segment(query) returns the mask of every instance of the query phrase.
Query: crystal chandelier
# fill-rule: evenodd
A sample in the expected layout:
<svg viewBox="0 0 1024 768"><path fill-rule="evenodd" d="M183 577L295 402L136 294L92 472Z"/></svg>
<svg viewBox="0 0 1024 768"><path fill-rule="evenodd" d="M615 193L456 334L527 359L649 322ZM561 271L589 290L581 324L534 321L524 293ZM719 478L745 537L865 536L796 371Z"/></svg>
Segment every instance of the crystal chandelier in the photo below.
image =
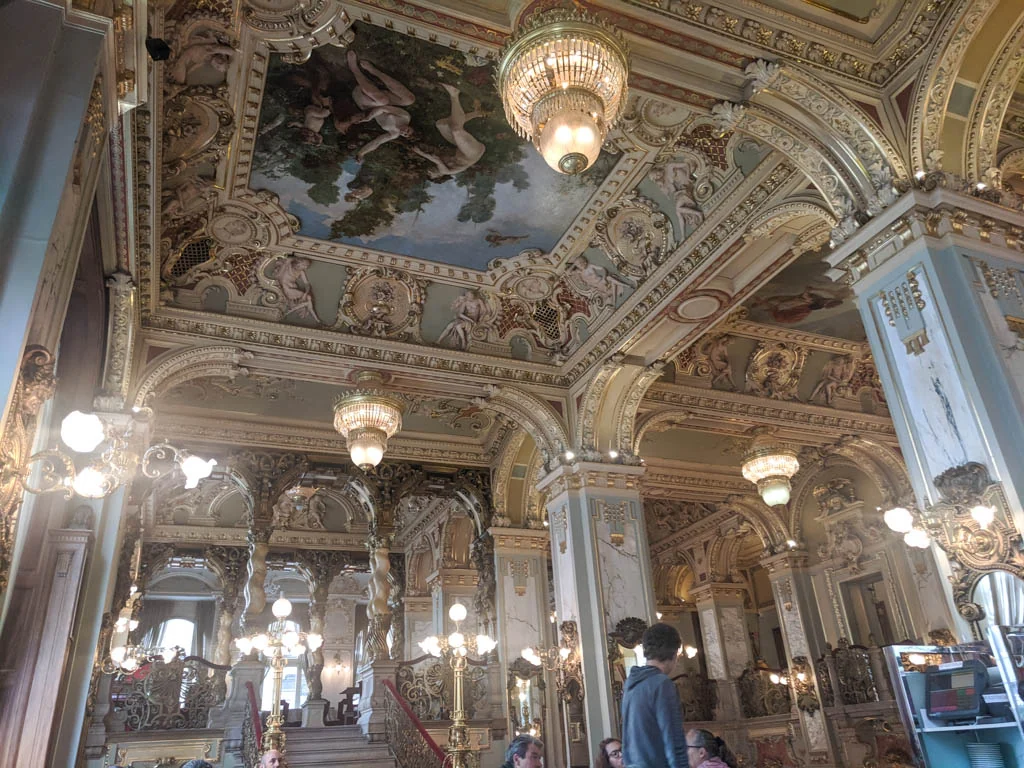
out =
<svg viewBox="0 0 1024 768"><path fill-rule="evenodd" d="M400 397L386 393L379 388L384 382L383 377L375 372L359 372L354 379L361 387L336 398L334 405L334 427L346 440L352 462L365 471L369 471L380 463L387 448L387 441L401 429L405 403Z"/></svg>
<svg viewBox="0 0 1024 768"><path fill-rule="evenodd" d="M755 484L764 502L770 506L782 505L788 503L791 489L790 480L797 472L800 466L795 451L779 442L768 432L758 429L742 464L742 474L745 479Z"/></svg>
<svg viewBox="0 0 1024 768"><path fill-rule="evenodd" d="M532 139L547 164L558 172L573 175L583 172L596 161L607 134L625 110L629 64L627 44L619 33L583 10L557 9L533 15L509 40L502 53L497 74L497 84L508 122L521 136Z"/></svg>

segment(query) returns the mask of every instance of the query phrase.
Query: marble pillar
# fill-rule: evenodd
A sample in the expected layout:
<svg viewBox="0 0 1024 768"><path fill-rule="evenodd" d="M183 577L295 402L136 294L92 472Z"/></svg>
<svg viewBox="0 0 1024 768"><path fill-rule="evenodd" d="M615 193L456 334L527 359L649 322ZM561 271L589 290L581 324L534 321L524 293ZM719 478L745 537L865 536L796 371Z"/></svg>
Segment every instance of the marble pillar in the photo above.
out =
<svg viewBox="0 0 1024 768"><path fill-rule="evenodd" d="M975 197L940 188L931 191L913 190L828 255L835 277L850 279L918 502L931 505L940 499L934 479L946 470L972 461L985 465L993 479L1002 483L1017 530L1024 531L1024 287L1024 258L1020 233L1024 216Z"/></svg>
<svg viewBox="0 0 1024 768"><path fill-rule="evenodd" d="M708 678L716 681L719 693L717 719L733 719L743 717L739 699L738 679L748 664L754 660L747 624L744 603L746 591L742 586L735 584L706 584L691 590L691 597L697 607L704 649Z"/></svg>
<svg viewBox="0 0 1024 768"><path fill-rule="evenodd" d="M827 766L836 765L835 751L832 745L821 704L819 685L814 670L814 661L824 652L824 641L821 618L818 614L810 575L807 569L807 555L799 552L786 552L760 561L769 576L779 615L793 697L800 724L800 731L811 764ZM796 680L799 669L805 669L806 680Z"/></svg>
<svg viewBox="0 0 1024 768"><path fill-rule="evenodd" d="M601 740L618 729L612 685L612 672L608 660L609 634L620 620L634 616L652 624L655 617L653 581L639 482L643 467L582 462L560 466L541 480L538 487L545 495L549 520L556 609L559 622L575 621L581 640L580 654L585 687L584 714L587 744L593 757Z"/></svg>
<svg viewBox="0 0 1024 768"><path fill-rule="evenodd" d="M553 647L558 641L549 610L548 562L550 547L550 537L547 529L520 529L492 527L490 531L494 541L495 574L496 578L497 650L501 670L502 690L507 687L509 667L519 659L525 647L540 649ZM546 718L542 724L547 763L566 766L569 762L564 759L564 735L561 728L560 703L555 675L547 673L545 694Z"/></svg>

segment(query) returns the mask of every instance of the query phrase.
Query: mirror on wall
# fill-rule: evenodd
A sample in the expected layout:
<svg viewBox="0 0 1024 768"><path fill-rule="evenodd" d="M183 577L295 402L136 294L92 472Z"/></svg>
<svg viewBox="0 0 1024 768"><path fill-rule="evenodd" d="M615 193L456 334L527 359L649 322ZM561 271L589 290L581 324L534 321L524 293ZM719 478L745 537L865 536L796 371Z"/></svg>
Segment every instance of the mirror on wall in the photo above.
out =
<svg viewBox="0 0 1024 768"><path fill-rule="evenodd" d="M988 627L1002 625L1024 625L1024 580L1008 571L996 570L985 575L977 582L971 599L983 612L983 617L975 623L975 631L981 637L986 637Z"/></svg>
<svg viewBox="0 0 1024 768"><path fill-rule="evenodd" d="M546 728L546 698L543 668L535 666L522 658L517 658L509 667L507 682L508 711L509 715L509 733L513 735L528 734L544 740Z"/></svg>

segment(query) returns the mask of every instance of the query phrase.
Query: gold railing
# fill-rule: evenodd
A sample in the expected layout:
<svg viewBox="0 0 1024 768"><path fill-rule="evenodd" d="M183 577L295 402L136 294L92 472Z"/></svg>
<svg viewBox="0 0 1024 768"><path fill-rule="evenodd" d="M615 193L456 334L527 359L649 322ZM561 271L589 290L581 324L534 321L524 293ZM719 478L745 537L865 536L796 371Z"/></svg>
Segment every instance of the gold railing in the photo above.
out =
<svg viewBox="0 0 1024 768"><path fill-rule="evenodd" d="M396 674L396 690L409 706L419 720L427 722L451 719L450 703L452 699L453 673L449 663L430 655L424 656L399 664ZM488 685L485 662L469 659L464 679L465 710L470 720L487 711Z"/></svg>
<svg viewBox="0 0 1024 768"><path fill-rule="evenodd" d="M791 694L786 671L756 667L751 664L741 675L738 680L740 702L744 717L753 718L789 714L791 710Z"/></svg>
<svg viewBox="0 0 1024 768"><path fill-rule="evenodd" d="M261 756L262 736L262 716L254 685L251 681L246 681L246 707L242 727L242 737L241 754L245 768L257 768Z"/></svg>
<svg viewBox="0 0 1024 768"><path fill-rule="evenodd" d="M684 722L700 722L713 720L715 716L715 709L717 705L717 688L715 683L699 672L688 672L673 677L682 705Z"/></svg>
<svg viewBox="0 0 1024 768"><path fill-rule="evenodd" d="M226 693L226 673L231 667L218 665L198 657L183 657L166 663L161 659L148 663L131 673L121 672L115 674L111 687L111 707L116 719L123 723L125 732L182 729L206 729L209 711L223 703Z"/></svg>
<svg viewBox="0 0 1024 768"><path fill-rule="evenodd" d="M385 696L385 727L387 742L393 753L400 768L442 768L445 760L445 754L425 729L410 704L401 696L393 683L389 680L384 680Z"/></svg>

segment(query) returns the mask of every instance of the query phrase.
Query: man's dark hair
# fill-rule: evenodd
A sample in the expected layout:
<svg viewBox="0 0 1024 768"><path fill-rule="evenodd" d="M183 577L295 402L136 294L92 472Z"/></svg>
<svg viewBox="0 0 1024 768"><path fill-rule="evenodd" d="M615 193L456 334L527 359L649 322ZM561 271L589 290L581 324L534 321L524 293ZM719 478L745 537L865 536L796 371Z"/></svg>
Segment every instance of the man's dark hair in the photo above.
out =
<svg viewBox="0 0 1024 768"><path fill-rule="evenodd" d="M502 768L512 768L514 756L518 756L521 760L524 759L528 750L531 745L536 746L539 750L543 750L543 742L539 739L528 734L520 734L511 741L508 746L505 755L505 761Z"/></svg>
<svg viewBox="0 0 1024 768"><path fill-rule="evenodd" d="M656 623L645 631L642 638L643 652L645 658L660 661L669 661L675 659L682 643L679 633L674 627L664 623Z"/></svg>

